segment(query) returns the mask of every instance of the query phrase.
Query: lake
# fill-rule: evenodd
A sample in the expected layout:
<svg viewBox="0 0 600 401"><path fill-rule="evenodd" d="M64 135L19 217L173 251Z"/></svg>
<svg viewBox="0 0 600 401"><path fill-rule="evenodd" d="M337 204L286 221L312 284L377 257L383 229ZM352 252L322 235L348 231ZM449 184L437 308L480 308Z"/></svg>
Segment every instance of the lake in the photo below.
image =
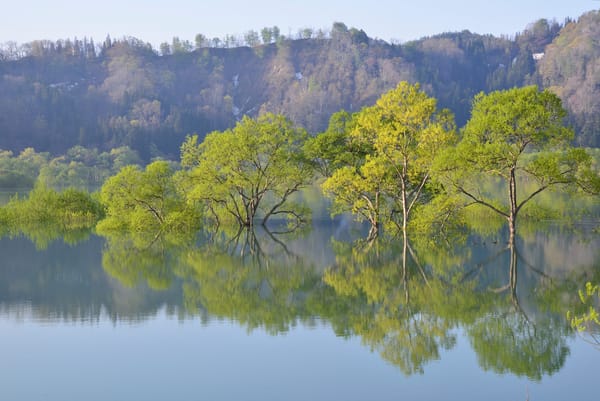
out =
<svg viewBox="0 0 600 401"><path fill-rule="evenodd" d="M504 243L505 230L492 235L464 235L453 246L412 242L406 270L402 268L402 250L398 241L354 242L362 228L340 218L332 223L314 221L312 230L285 236L261 231L187 241L150 235L103 237L82 233L62 239L45 232L0 240L0 356L0 400L290 400L597 400L597 369L600 353L597 327L580 334L571 330L566 312L583 310L577 292L587 281L600 282L600 236L591 232L592 225L523 227L513 251Z"/></svg>

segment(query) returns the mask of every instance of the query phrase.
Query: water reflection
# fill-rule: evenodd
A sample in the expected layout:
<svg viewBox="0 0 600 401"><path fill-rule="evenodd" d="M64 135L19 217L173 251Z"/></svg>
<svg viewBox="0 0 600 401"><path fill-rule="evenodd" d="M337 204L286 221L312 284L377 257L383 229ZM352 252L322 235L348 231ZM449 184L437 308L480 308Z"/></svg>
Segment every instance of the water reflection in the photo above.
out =
<svg viewBox="0 0 600 401"><path fill-rule="evenodd" d="M272 333L285 332L299 321L308 322L313 318L309 305L321 290L319 285L321 276L317 269L293 251L279 238L273 234L263 230L262 232L245 232L241 234L244 238L239 242L240 238L214 240L187 252L182 262L184 279L184 301L186 310L205 310L213 317L233 319L249 329L261 327Z"/></svg>
<svg viewBox="0 0 600 401"><path fill-rule="evenodd" d="M43 250L47 248L54 242L62 242L67 244L74 245L86 241L92 233L92 227L67 228L63 225L55 224L40 224L36 222L31 222L27 224L17 227L6 226L0 225L0 237L18 238L23 237L29 239L35 246L36 250Z"/></svg>
<svg viewBox="0 0 600 401"><path fill-rule="evenodd" d="M106 319L113 321L140 321L157 314L165 305L170 309L175 309L180 302L180 290L175 285L167 291L155 292L143 284L129 289L105 273L102 266L103 248L104 240L91 235L88 240L74 245L58 240L54 240L41 250L26 237L0 240L0 315L22 319L29 319L48 322L96 322Z"/></svg>
<svg viewBox="0 0 600 401"><path fill-rule="evenodd" d="M106 241L102 253L102 266L109 275L119 280L124 286L133 287L144 283L154 290L162 290L170 288L177 275L177 270L182 252L186 249L185 242L180 242L178 237L162 235L158 233L145 233L127 234L118 232L105 237Z"/></svg>
<svg viewBox="0 0 600 401"><path fill-rule="evenodd" d="M347 318L345 330L360 336L366 345L380 353L383 358L397 366L406 374L422 372L425 364L440 357L440 349L448 349L454 346L456 341L452 322L444 316L432 313L431 304L422 301L434 294L428 291L433 290L439 283L416 262L416 258L412 258L412 263L407 263L407 254L402 247L379 241L375 243L354 245L339 244L335 247L337 255L336 264L324 275L324 281L333 288L338 296L346 301Z"/></svg>
<svg viewBox="0 0 600 401"><path fill-rule="evenodd" d="M543 232L527 231L512 244L502 243L503 231L487 236L474 236L444 244L432 244L426 239L413 239L405 244L393 239L354 242L335 240L335 227L327 225L309 232L284 234L263 230L202 235L192 238L147 233L135 235L113 234L103 239L93 236L75 247L53 242L43 251L36 252L30 241L19 239L0 241L3 258L0 264L0 312L5 316L33 310L36 316L51 320L97 320L106 316L114 321L147 319L165 307L170 315L195 316L205 322L215 319L230 319L250 330L260 327L272 334L287 332L297 324L310 325L325 321L338 336L359 336L364 344L406 375L425 372L428 365L456 346L458 337L464 335L477 355L481 368L499 373L509 373L538 380L561 369L570 353L567 341L572 332L565 318L567 310L580 310L576 289L587 281L600 281L599 238L565 231L558 227L546 227Z"/></svg>

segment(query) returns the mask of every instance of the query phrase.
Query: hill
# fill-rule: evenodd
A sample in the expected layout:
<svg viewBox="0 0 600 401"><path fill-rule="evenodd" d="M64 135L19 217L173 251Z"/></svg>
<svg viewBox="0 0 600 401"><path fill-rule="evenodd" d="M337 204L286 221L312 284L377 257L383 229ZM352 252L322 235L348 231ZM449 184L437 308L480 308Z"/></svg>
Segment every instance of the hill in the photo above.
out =
<svg viewBox="0 0 600 401"><path fill-rule="evenodd" d="M139 39L107 40L99 46L88 40L38 41L21 46L6 44L0 52L0 148L17 152L31 145L40 151L63 153L72 146L79 145L105 150L125 145L137 150L146 159L159 155L176 158L185 135L195 132L201 135L230 127L245 113L252 116L268 111L285 114L314 134L325 128L331 114L341 109L355 111L369 104L400 81L420 82L425 90L454 112L460 127L468 119L471 99L476 93L535 83L552 88L562 97L577 131L580 145L600 146L600 28L600 14L594 11L562 24L540 20L512 38L475 34L468 31L441 34L402 44L393 44L370 38L362 31L336 22L328 34L309 32L299 39L271 35L249 38L245 46L228 47L216 41L202 41L194 48L174 41L172 45L161 46L161 54Z"/></svg>

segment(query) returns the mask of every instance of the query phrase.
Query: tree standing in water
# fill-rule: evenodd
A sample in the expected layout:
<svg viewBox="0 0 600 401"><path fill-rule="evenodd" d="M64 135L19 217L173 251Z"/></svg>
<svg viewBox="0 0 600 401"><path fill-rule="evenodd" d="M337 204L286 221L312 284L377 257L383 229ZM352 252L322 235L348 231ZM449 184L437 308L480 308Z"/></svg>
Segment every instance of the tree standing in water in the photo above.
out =
<svg viewBox="0 0 600 401"><path fill-rule="evenodd" d="M371 224L370 237L375 237L378 233L380 223L396 227L406 241L409 221L413 212L418 206L428 203L434 194L431 183L433 163L437 154L455 142L455 137L453 117L447 110L437 110L436 99L428 96L418 85L401 82L396 88L381 96L373 106L364 108L354 115L348 136L352 147L364 151L362 163L344 166L335 171L323 184L324 189L334 200L334 207L337 212L350 211L364 216Z"/></svg>
<svg viewBox="0 0 600 401"><path fill-rule="evenodd" d="M467 198L470 203L484 206L505 218L509 226L509 244L514 245L517 217L524 206L545 190L557 187L582 189L588 192L597 192L599 177L592 169L592 159L585 149L572 146L573 131L562 124L566 114L559 98L549 90L539 91L535 85L485 94L481 93L474 98L471 117L464 128L463 136L456 149L452 149L442 161L450 186ZM507 188L505 203L491 194L485 193L481 188L481 181L490 178L499 178ZM529 183L526 188L521 184L525 181Z"/></svg>

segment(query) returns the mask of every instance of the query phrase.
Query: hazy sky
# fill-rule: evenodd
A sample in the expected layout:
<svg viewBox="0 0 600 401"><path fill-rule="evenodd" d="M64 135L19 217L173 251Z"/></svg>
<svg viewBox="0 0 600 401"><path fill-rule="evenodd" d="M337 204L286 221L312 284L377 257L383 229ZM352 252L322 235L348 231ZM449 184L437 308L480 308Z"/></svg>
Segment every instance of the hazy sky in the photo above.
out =
<svg viewBox="0 0 600 401"><path fill-rule="evenodd" d="M26 42L37 39L48 39L52 40L87 36L101 42L109 33L113 38L133 36L157 46L160 42L169 41L175 36L192 41L198 32L210 37L222 37L226 34L240 35L251 29L259 31L264 26L278 26L283 34L295 33L301 28L329 29L334 21L344 22L347 26L362 29L370 36L386 40L394 39L402 42L442 32L467 29L473 32L511 35L524 29L526 25L540 18L556 19L561 23L566 16L576 18L586 11L600 8L600 0L366 0L303 0L299 1L279 0L196 0L102 0L98 2L67 0L2 0L2 21L0 25L0 43L8 41Z"/></svg>

